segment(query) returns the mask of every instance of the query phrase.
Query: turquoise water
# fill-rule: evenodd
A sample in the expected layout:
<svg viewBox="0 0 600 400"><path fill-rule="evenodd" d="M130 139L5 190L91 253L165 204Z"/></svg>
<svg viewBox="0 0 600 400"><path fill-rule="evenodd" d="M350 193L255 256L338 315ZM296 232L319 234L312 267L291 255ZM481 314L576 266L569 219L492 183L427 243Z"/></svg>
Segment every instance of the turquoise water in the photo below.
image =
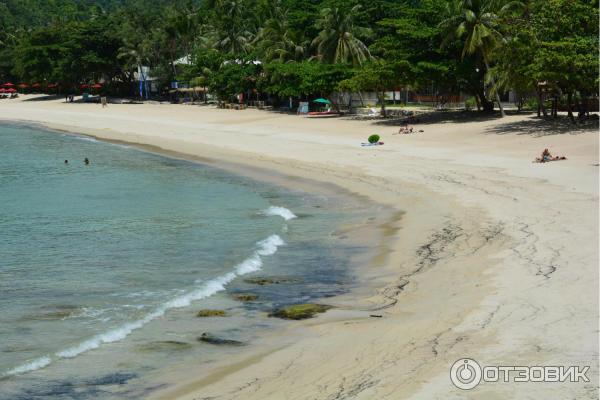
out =
<svg viewBox="0 0 600 400"><path fill-rule="evenodd" d="M205 329L249 342L258 329L270 329L279 323L263 316L274 307L344 292L353 284L348 269L348 256L359 251L331 233L356 216L355 210L326 197L286 190L203 165L173 159L83 137L44 131L40 128L0 124L0 398L134 398L150 386L143 378L186 357L210 360L225 356L229 352L199 345L195 338ZM198 309L206 307L226 308L233 318L201 319L194 316ZM243 280L255 276L285 277L282 284L261 286ZM259 301L243 304L231 297L240 292L259 294ZM175 351L177 347L185 348L184 355Z"/></svg>

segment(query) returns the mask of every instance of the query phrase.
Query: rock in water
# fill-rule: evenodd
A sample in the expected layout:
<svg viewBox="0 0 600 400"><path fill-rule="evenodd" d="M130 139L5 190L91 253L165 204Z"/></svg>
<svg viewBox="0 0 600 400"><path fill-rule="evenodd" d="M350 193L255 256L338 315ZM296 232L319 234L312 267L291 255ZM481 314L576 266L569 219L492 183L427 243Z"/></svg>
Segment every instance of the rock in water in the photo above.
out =
<svg viewBox="0 0 600 400"><path fill-rule="evenodd" d="M238 294L234 294L233 296L236 300L244 302L248 302L257 300L258 299L258 295L249 293L242 293Z"/></svg>
<svg viewBox="0 0 600 400"><path fill-rule="evenodd" d="M292 280L287 278L267 277L252 277L254 278L250 278L244 279L244 282L251 284L254 284L262 286L266 285L277 284L291 283L294 281Z"/></svg>
<svg viewBox="0 0 600 400"><path fill-rule="evenodd" d="M297 320L306 319L314 317L318 313L322 313L334 307L321 304L313 304L309 303L307 304L298 304L284 307L274 311L268 316L275 317L284 319L288 319Z"/></svg>
<svg viewBox="0 0 600 400"><path fill-rule="evenodd" d="M221 338L217 337L205 332L199 337L196 339L199 341L215 345L221 345L240 346L244 345L244 343L239 341L228 339Z"/></svg>
<svg viewBox="0 0 600 400"><path fill-rule="evenodd" d="M205 309L199 310L196 316L199 317L226 317L227 313L223 310Z"/></svg>
<svg viewBox="0 0 600 400"><path fill-rule="evenodd" d="M163 341L155 341L144 344L138 346L138 350L143 351L173 351L184 350L190 348L191 344L186 342L167 340Z"/></svg>

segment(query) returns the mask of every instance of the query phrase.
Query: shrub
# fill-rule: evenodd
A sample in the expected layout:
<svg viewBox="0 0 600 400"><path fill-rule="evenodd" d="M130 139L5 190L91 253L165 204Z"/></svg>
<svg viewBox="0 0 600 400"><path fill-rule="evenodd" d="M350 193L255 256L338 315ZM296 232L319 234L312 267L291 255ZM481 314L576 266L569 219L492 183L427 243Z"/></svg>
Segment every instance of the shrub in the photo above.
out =
<svg viewBox="0 0 600 400"><path fill-rule="evenodd" d="M538 99L535 97L529 97L524 101L523 108L525 110L536 111L538 107Z"/></svg>
<svg viewBox="0 0 600 400"><path fill-rule="evenodd" d="M464 105L465 103L465 109L469 111L474 109L475 107L476 109L477 103L475 97L471 97L467 99L466 98Z"/></svg>
<svg viewBox="0 0 600 400"><path fill-rule="evenodd" d="M376 134L372 134L374 135L369 136L368 141L370 143L375 143L379 142L380 138L380 136Z"/></svg>

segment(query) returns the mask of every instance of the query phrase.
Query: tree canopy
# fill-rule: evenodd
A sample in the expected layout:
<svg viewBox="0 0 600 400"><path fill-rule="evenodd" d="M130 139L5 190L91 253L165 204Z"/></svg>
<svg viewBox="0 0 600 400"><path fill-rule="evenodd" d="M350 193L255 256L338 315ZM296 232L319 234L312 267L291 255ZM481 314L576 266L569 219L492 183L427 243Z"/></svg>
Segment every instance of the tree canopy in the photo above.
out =
<svg viewBox="0 0 600 400"><path fill-rule="evenodd" d="M483 110L490 111L500 102L500 94L513 89L521 98L532 97L543 107L544 98L552 97L555 102L578 103L598 93L598 0L374 0L367 2L351 0L4 0L0 4L0 80L55 83L65 90L83 83L102 81L119 94L135 94L135 73L143 66L149 67L161 90L166 90L173 80L200 83L223 100L242 92L260 93L273 99L303 98L314 95L326 96L338 90L374 91L385 106L385 91L401 86L419 90L423 88L438 96L462 93L474 97ZM183 65L176 60L188 58L192 63Z"/></svg>

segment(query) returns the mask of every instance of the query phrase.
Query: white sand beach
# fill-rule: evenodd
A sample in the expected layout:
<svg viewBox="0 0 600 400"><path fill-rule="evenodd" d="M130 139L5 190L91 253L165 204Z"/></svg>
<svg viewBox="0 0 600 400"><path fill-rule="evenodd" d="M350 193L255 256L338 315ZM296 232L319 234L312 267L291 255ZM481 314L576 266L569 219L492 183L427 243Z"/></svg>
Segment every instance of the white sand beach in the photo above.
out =
<svg viewBox="0 0 600 400"><path fill-rule="evenodd" d="M510 115L503 119L470 116L456 120L451 113L437 113L436 118L414 125L418 133L396 136L399 125L382 120L312 119L262 110L222 110L207 106L152 104L111 105L64 103L64 99L40 101L29 95L17 99L0 101L0 120L35 123L105 139L150 146L214 162L234 163L241 172L250 167L278 172L282 184L294 186L296 176L341 188L396 210L398 218L383 226L382 255L364 267L365 286L364 297L352 303L343 298L326 299L338 307L317 318L291 324L288 331L273 333L294 339L284 347L251 346L205 373L190 368L186 373L167 377L173 384L154 395L161 399L420 399L476 398L485 399L598 398L598 127L583 128L560 122L542 121L529 114ZM483 365L532 365L590 366L589 383L484 383L469 392L455 388L448 377L451 365L459 358L471 357ZM541 164L531 162L545 147L568 160ZM372 132L381 135L384 146L368 147L360 146Z"/></svg>

